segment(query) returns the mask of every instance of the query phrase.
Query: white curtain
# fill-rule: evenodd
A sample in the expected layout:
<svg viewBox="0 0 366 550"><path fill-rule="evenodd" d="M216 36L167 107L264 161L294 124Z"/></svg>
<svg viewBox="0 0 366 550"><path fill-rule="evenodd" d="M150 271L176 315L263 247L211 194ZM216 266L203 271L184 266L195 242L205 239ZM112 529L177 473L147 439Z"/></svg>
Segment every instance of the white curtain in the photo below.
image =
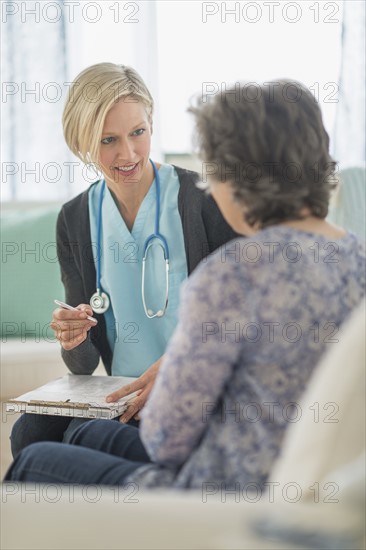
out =
<svg viewBox="0 0 366 550"><path fill-rule="evenodd" d="M366 5L364 1L345 0L343 4L342 47L342 57L339 84L339 102L337 108L334 142L334 157L339 163L340 170L352 166L365 166L365 135L365 51Z"/></svg>
<svg viewBox="0 0 366 550"><path fill-rule="evenodd" d="M7 200L57 200L60 196L60 188L64 189L61 196L67 196L68 179L66 172L70 158L62 138L61 117L66 88L66 41L64 12L62 2L54 2L48 11L43 11L44 3L31 1L14 3L6 1L2 7L2 15L3 49L1 58L2 64L2 175L1 198Z"/></svg>

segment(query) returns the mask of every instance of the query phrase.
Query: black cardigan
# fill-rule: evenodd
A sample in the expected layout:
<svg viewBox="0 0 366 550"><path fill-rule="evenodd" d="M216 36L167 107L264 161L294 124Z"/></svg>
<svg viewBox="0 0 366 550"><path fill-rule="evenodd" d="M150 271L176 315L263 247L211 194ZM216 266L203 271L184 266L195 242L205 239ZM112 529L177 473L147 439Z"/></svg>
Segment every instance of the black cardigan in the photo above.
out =
<svg viewBox="0 0 366 550"><path fill-rule="evenodd" d="M88 189L63 206L57 220L57 248L61 271L61 276L65 289L65 301L71 305L76 306L81 303L88 303L96 288L96 273L92 251L88 202ZM188 275L192 272L202 259L217 248L237 236L223 218L214 200L194 184L200 179L197 173L174 166L179 178L180 186L178 197L178 208L182 222L187 263ZM95 314L99 324L90 330L87 340L71 351L65 351L62 347L62 356L69 369L75 374L91 374L97 366L101 355L107 373L111 375L112 353L107 340L104 315Z"/></svg>

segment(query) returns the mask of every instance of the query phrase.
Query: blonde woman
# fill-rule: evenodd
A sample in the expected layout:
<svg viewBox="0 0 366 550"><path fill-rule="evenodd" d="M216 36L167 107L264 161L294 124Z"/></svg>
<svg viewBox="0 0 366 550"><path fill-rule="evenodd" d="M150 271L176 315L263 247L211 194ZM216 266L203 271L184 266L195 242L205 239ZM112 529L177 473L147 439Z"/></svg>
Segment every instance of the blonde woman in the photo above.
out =
<svg viewBox="0 0 366 550"><path fill-rule="evenodd" d="M133 68L111 63L101 63L87 68L77 76L70 89L63 116L64 135L68 147L83 163L93 165L102 177L88 189L63 206L58 218L57 231L58 254L65 291L65 301L80 311L76 312L60 308L55 310L51 324L62 347L62 357L73 374L92 374L101 358L108 374L138 377L148 370L148 375L140 381L140 394L122 419L125 423L143 407L151 387L162 356L176 325L180 285L206 255L236 235L222 217L214 201L197 188L198 174L172 165L155 163L149 158L153 128L153 99L143 80ZM39 440L61 440L70 420L66 418L27 415L22 416L15 426L11 437L14 456L26 445ZM88 320L86 316L94 316L97 322Z"/></svg>

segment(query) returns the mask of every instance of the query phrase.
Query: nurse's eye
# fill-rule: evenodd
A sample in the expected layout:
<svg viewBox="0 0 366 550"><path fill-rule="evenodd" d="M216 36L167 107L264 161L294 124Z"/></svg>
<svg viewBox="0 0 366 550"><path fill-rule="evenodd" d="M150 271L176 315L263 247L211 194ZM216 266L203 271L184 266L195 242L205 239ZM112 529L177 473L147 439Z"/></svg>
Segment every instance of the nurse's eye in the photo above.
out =
<svg viewBox="0 0 366 550"><path fill-rule="evenodd" d="M101 140L101 143L106 145L107 144L113 143L112 142L116 139L113 137L106 137Z"/></svg>
<svg viewBox="0 0 366 550"><path fill-rule="evenodd" d="M132 133L133 136L138 136L143 135L143 134L146 130L145 128L142 128L138 129L133 132Z"/></svg>

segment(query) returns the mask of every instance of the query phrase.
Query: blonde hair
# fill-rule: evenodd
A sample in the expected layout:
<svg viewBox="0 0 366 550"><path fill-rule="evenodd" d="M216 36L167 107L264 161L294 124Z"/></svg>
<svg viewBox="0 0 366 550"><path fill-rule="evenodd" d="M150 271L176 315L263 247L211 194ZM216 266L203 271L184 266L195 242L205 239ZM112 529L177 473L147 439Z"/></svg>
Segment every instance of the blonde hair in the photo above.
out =
<svg viewBox="0 0 366 550"><path fill-rule="evenodd" d="M71 151L84 163L97 163L101 137L105 119L107 114L113 105L121 98L132 98L144 104L151 124L153 111L153 99L145 83L138 73L131 67L109 63L100 63L91 66L82 71L73 82L68 93L62 119L64 135L67 144Z"/></svg>

